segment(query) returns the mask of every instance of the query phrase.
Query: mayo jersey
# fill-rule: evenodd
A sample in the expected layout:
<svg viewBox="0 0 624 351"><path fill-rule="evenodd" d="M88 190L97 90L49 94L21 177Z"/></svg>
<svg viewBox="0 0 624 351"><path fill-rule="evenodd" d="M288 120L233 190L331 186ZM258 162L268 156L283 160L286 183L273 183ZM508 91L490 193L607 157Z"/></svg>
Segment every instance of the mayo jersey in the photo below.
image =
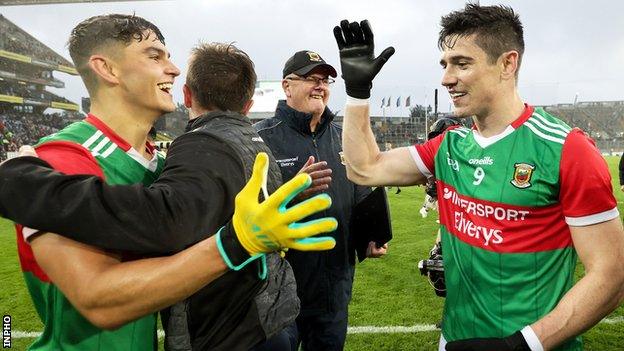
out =
<svg viewBox="0 0 624 351"><path fill-rule="evenodd" d="M158 346L156 332L156 314L151 314L129 323L115 330L110 331L99 329L84 318L39 266L27 241L28 236L34 234L35 230L17 225L17 236L19 258L25 280L36 310L44 326L43 334L30 346L29 350L84 350L91 351L128 350L133 351L156 350ZM148 185L154 181L163 168L164 160L153 152L154 156L151 161L144 159L137 151L94 116L89 115L85 120L75 123L56 133L42 139L37 147L38 155L49 163L56 169L67 174L92 174L102 177L108 184L126 184L141 183Z"/></svg>
<svg viewBox="0 0 624 351"><path fill-rule="evenodd" d="M577 256L573 246L569 226L583 226L600 223L619 216L606 163L590 139L581 131L570 127L540 108L535 109L527 105L522 115L501 134L488 138L483 137L475 130L460 127L450 130L424 144L409 147L412 156L422 174L437 179L437 186L447 291L442 326L443 337L448 341L479 337L505 337L536 321L552 310L572 286ZM577 337L560 346L562 350L582 350L581 339Z"/></svg>

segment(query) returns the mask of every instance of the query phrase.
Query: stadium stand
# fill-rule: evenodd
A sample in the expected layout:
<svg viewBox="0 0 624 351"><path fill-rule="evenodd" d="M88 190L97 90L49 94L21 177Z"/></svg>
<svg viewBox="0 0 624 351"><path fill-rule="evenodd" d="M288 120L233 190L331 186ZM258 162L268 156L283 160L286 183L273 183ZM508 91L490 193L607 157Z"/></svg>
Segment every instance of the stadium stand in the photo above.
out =
<svg viewBox="0 0 624 351"><path fill-rule="evenodd" d="M590 135L603 154L621 154L624 150L624 101L591 101L587 102L579 102L575 104L562 104L542 106L545 110L563 120L570 126L580 128ZM393 147L405 146L423 142L426 137L426 126L430 126L441 114L437 116L431 114L427 116L420 114L412 113L412 117L375 116L371 117L372 128L381 151L387 149L389 145ZM471 120L463 120L468 128L472 125ZM425 117L428 122L425 124Z"/></svg>
<svg viewBox="0 0 624 351"><path fill-rule="evenodd" d="M57 54L48 47L27 33L7 19L4 16L0 15L0 48L6 51L38 59L45 62L71 67L74 67L68 60Z"/></svg>
<svg viewBox="0 0 624 351"><path fill-rule="evenodd" d="M6 159L8 153L17 151L22 144L33 144L41 137L55 132L62 128L72 121L83 117L79 112L79 106L65 98L46 90L47 86L58 88L64 88L65 84L54 76L55 70L70 74L77 75L76 70L70 62L24 31L0 14L0 160ZM48 108L53 108L61 112L45 113Z"/></svg>
<svg viewBox="0 0 624 351"><path fill-rule="evenodd" d="M575 104L560 104L549 106L544 106L545 110L563 120L570 126L581 128L592 137L603 154L618 154L624 151L624 101L604 101L602 102L579 102Z"/></svg>

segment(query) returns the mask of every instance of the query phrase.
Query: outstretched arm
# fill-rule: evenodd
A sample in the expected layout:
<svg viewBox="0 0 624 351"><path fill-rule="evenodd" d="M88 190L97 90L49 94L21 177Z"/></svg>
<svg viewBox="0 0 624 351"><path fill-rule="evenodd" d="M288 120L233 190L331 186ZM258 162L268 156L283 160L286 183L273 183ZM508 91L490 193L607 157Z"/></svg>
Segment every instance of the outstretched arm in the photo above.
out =
<svg viewBox="0 0 624 351"><path fill-rule="evenodd" d="M229 218L234 207L234 197L245 183L243 166L230 148L206 135L195 133L189 133L180 137L173 143L160 178L148 188L140 184L112 187L96 176L74 175L68 176L52 170L46 162L32 157L23 157L5 162L0 169L0 215L32 228L57 233L72 239L107 250L119 250L151 255L168 254L177 252L215 233Z"/></svg>
<svg viewBox="0 0 624 351"><path fill-rule="evenodd" d="M105 329L115 329L131 321L164 308L191 295L205 285L216 279L228 270L217 249L214 237L205 240L173 256L123 262L115 255L52 233L40 233L30 243L38 263L57 287L61 290L84 317L97 327Z"/></svg>
<svg viewBox="0 0 624 351"><path fill-rule="evenodd" d="M122 262L117 256L52 233L40 233L30 240L36 260L51 279L85 317L98 327L112 329L146 314L156 311L188 296L215 279L229 269L238 270L257 259L262 259L264 253L290 248L301 250L326 250L334 247L335 241L330 237L309 237L335 230L337 223L334 218L324 218L302 223L297 222L330 206L332 200L326 195L319 195L287 209L288 202L311 184L310 176L301 174L282 186L261 203L258 198L268 170L268 156L262 152L256 159L253 173L249 181L236 197L236 206L232 220L215 235L173 256Z"/></svg>
<svg viewBox="0 0 624 351"><path fill-rule="evenodd" d="M365 20L359 23L344 20L334 28L334 33L340 54L342 77L345 82L346 91L348 96L343 125L343 146L346 160L347 174L349 179L359 184L376 186L387 185L405 185L422 184L427 180L417 168L411 157L409 150L405 147L383 152L379 150L370 123L369 98L373 80L383 66L394 53L394 48L390 47L385 49L376 59L374 55L374 42L372 30L369 23Z"/></svg>

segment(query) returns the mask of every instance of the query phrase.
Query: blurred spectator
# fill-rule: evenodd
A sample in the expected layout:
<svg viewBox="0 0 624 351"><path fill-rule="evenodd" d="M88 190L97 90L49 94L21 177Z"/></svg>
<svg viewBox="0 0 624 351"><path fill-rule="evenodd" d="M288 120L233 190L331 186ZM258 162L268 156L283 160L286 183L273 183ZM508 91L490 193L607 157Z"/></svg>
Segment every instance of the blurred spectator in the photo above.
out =
<svg viewBox="0 0 624 351"><path fill-rule="evenodd" d="M71 122L73 115L57 113L40 115L40 114L21 112L10 110L0 110L0 161L7 158L6 152L17 151L21 145L28 144L34 144L42 137L58 131Z"/></svg>

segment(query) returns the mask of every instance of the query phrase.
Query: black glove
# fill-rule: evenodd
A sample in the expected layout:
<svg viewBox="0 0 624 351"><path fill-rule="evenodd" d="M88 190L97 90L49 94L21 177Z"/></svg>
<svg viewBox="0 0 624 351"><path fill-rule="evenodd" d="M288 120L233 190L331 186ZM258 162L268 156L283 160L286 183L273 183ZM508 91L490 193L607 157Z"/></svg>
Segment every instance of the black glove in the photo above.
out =
<svg viewBox="0 0 624 351"><path fill-rule="evenodd" d="M532 351L524 338L523 334L519 330L515 333L505 338L481 338L458 340L447 343L446 348L447 351Z"/></svg>
<svg viewBox="0 0 624 351"><path fill-rule="evenodd" d="M372 81L389 58L393 55L395 51L393 47L387 47L376 59L374 56L374 45L373 34L367 19L360 23L354 22L350 23L346 20L342 20L339 26L334 27L334 34L339 50L341 63L342 77L345 83L347 95L355 98L366 99L370 97L370 91L372 87Z"/></svg>

